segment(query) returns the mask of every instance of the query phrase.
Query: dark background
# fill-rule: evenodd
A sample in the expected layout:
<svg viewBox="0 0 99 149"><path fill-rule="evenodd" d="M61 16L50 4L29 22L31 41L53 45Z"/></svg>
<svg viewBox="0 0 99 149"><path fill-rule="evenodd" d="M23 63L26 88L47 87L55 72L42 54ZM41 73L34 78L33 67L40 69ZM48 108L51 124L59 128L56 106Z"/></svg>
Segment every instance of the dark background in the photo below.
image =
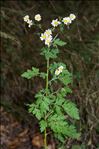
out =
<svg viewBox="0 0 99 149"><path fill-rule="evenodd" d="M1 13L0 11L1 23L0 37L1 39L1 61L0 65L1 71L1 133L1 149L31 149L35 148L34 146L38 141L39 147L42 143L42 136L41 136L37 125L37 121L29 114L26 104L34 100L34 96L37 91L41 89L44 85L43 81L37 78L30 81L21 78L21 73L33 66L38 67L43 71L47 70L46 69L46 63L44 59L40 55L40 49L42 48L42 44L40 40L36 34L39 30L35 27L31 27L30 29L24 24L23 17L28 14L33 20L36 13L37 14L41 14L42 18L41 22L46 30L48 28L51 21L59 16L65 17L72 13L76 14L77 18L71 26L68 31L67 27L63 34L59 34L63 40L67 42L67 44L64 48L60 49L60 55L57 59L57 61L63 61L67 66L69 70L73 75L73 83L72 85L73 93L70 97L77 105L79 109L81 118L77 125L82 134L80 140L67 139L66 142L65 149L74 147L76 147L72 149L98 149L99 145L98 141L99 137L99 126L98 128L99 120L99 57L99 1L86 1L81 0L77 1L64 0L58 1L50 0L46 1L24 0L1 0ZM35 141L36 136L38 136L38 140Z"/></svg>

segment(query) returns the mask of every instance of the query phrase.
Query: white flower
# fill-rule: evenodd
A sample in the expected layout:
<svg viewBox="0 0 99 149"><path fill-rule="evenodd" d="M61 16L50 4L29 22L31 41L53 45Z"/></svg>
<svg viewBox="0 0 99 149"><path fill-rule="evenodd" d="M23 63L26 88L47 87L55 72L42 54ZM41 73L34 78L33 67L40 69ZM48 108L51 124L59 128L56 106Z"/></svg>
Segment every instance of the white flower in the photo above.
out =
<svg viewBox="0 0 99 149"><path fill-rule="evenodd" d="M56 68L55 74L57 77L60 73L61 72L57 69Z"/></svg>
<svg viewBox="0 0 99 149"><path fill-rule="evenodd" d="M27 16L23 16L25 17L23 18L25 22L28 22L29 18L29 15L25 15Z"/></svg>
<svg viewBox="0 0 99 149"><path fill-rule="evenodd" d="M29 19L29 15L27 15L23 18L24 20L24 21L28 23L28 27L30 28L33 24L32 20Z"/></svg>
<svg viewBox="0 0 99 149"><path fill-rule="evenodd" d="M63 71L63 66L61 66L57 69L61 72Z"/></svg>
<svg viewBox="0 0 99 149"><path fill-rule="evenodd" d="M49 36L45 39L45 45L50 46L50 45L52 41L52 36L51 35Z"/></svg>
<svg viewBox="0 0 99 149"><path fill-rule="evenodd" d="M57 68L55 72L55 75L60 75L58 74L62 73L63 69L63 66L61 66Z"/></svg>
<svg viewBox="0 0 99 149"><path fill-rule="evenodd" d="M48 30L45 30L45 32L41 34L40 38L42 41L48 38L52 39L52 35L51 37L52 32L49 28Z"/></svg>
<svg viewBox="0 0 99 149"><path fill-rule="evenodd" d="M36 16L34 17L36 21L41 21L41 15L40 14L36 14L38 15L34 15Z"/></svg>
<svg viewBox="0 0 99 149"><path fill-rule="evenodd" d="M51 29L49 29L44 32L44 33L48 36L52 34L52 33Z"/></svg>
<svg viewBox="0 0 99 149"><path fill-rule="evenodd" d="M65 22L63 23L67 25L71 24L72 21L71 21L70 17L67 17L63 18L62 22Z"/></svg>
<svg viewBox="0 0 99 149"><path fill-rule="evenodd" d="M77 17L73 14L69 14L71 15L69 16L71 20L73 20Z"/></svg>
<svg viewBox="0 0 99 149"><path fill-rule="evenodd" d="M27 24L28 22L28 27L30 28L33 24L32 20L28 20Z"/></svg>
<svg viewBox="0 0 99 149"><path fill-rule="evenodd" d="M46 39L46 34L44 33L42 33L40 37L40 38L42 41Z"/></svg>
<svg viewBox="0 0 99 149"><path fill-rule="evenodd" d="M51 29L47 29L47 31L46 29L44 33L41 33L40 39L43 41L44 39L45 41L45 45L50 46L51 43L53 38L52 37L52 33Z"/></svg>
<svg viewBox="0 0 99 149"><path fill-rule="evenodd" d="M42 33L40 38L42 41L49 37L49 36L52 37L50 36L52 33L53 32L49 29L47 30L43 33Z"/></svg>
<svg viewBox="0 0 99 149"><path fill-rule="evenodd" d="M54 19L56 20L52 20L51 25L52 23L52 26L56 27L60 24L61 24L60 20L59 22L58 19Z"/></svg>

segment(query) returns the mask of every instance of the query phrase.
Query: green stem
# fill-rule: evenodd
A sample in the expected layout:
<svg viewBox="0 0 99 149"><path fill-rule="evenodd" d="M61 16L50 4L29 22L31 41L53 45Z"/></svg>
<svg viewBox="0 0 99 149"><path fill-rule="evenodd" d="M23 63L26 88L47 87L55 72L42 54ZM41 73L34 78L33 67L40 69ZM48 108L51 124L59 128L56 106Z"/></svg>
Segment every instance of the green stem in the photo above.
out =
<svg viewBox="0 0 99 149"><path fill-rule="evenodd" d="M49 59L47 59L47 70L46 83L46 97L48 94L48 84L49 72ZM45 128L44 135L44 148L47 149L47 132ZM46 120L46 114L45 116L45 122Z"/></svg>
<svg viewBox="0 0 99 149"><path fill-rule="evenodd" d="M47 149L47 136L46 129L45 127L44 136L44 148Z"/></svg>
<svg viewBox="0 0 99 149"><path fill-rule="evenodd" d="M46 91L46 95L47 97L48 87L48 83L49 71L49 59L47 59L47 71L46 84L46 89L47 93Z"/></svg>

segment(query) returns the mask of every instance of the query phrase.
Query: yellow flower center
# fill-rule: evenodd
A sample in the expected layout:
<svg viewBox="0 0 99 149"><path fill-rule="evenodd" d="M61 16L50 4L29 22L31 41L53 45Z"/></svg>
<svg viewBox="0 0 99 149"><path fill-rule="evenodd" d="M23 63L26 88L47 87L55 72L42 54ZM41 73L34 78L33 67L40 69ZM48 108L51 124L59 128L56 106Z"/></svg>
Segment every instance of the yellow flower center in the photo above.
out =
<svg viewBox="0 0 99 149"><path fill-rule="evenodd" d="M68 21L69 20L64 20L64 23L67 23Z"/></svg>
<svg viewBox="0 0 99 149"><path fill-rule="evenodd" d="M45 39L46 37L46 35L43 35L42 38Z"/></svg>
<svg viewBox="0 0 99 149"><path fill-rule="evenodd" d="M53 23L56 25L58 25L58 22Z"/></svg>

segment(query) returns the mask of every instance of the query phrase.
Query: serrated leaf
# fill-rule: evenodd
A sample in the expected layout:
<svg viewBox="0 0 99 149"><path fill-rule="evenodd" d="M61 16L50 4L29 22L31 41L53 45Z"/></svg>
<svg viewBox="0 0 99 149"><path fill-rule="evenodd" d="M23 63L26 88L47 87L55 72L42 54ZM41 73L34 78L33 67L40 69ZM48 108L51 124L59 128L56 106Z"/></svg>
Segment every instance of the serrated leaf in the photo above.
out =
<svg viewBox="0 0 99 149"><path fill-rule="evenodd" d="M60 30L63 34L64 28L64 24L60 24Z"/></svg>
<svg viewBox="0 0 99 149"><path fill-rule="evenodd" d="M59 79L64 85L67 85L71 83L72 81L72 77L71 72L70 74L68 70L62 70L64 71L60 74Z"/></svg>
<svg viewBox="0 0 99 149"><path fill-rule="evenodd" d="M47 48L43 48L42 47L41 52L42 50L41 55L44 55L46 59L52 58L52 59L57 57L57 55L59 52L60 51L56 48L51 49Z"/></svg>
<svg viewBox="0 0 99 149"><path fill-rule="evenodd" d="M47 122L45 120L41 120L40 123L40 128L41 132L43 132L47 126Z"/></svg>
<svg viewBox="0 0 99 149"><path fill-rule="evenodd" d="M40 105L40 109L41 113L47 113L45 112L49 111L49 106L50 102L49 98L45 97L43 97L43 99Z"/></svg>
<svg viewBox="0 0 99 149"><path fill-rule="evenodd" d="M64 104L62 106L65 112L72 118L79 120L79 114L78 109L75 104L71 102L68 100L66 100Z"/></svg>
<svg viewBox="0 0 99 149"><path fill-rule="evenodd" d="M58 38L54 40L54 45L62 46L66 45L66 42L63 41Z"/></svg>
<svg viewBox="0 0 99 149"><path fill-rule="evenodd" d="M38 120L40 120L42 117L40 110L38 109L36 105L33 107L33 110L31 106L29 110L33 115L35 115Z"/></svg>
<svg viewBox="0 0 99 149"><path fill-rule="evenodd" d="M33 112L33 113L36 117L39 121L40 120L42 116L40 110L35 108Z"/></svg>
<svg viewBox="0 0 99 149"><path fill-rule="evenodd" d="M60 92L60 93L64 98L68 93L72 93L72 91L68 86L63 88L62 88Z"/></svg>
<svg viewBox="0 0 99 149"><path fill-rule="evenodd" d="M65 119L64 116L60 116L60 115L55 114L53 115L50 117L49 116L48 123L48 124L52 131L56 134L63 135L64 137L68 136L69 137L75 138L79 138L80 134L78 133L77 132L75 128L75 126L71 125L68 124Z"/></svg>
<svg viewBox="0 0 99 149"><path fill-rule="evenodd" d="M68 93L72 93L72 90L68 87L63 88L65 89L66 95Z"/></svg>
<svg viewBox="0 0 99 149"><path fill-rule="evenodd" d="M42 117L41 113L38 109L37 113L35 113L35 115L39 121Z"/></svg>
<svg viewBox="0 0 99 149"><path fill-rule="evenodd" d="M46 73L41 72L40 74L40 78L41 76L44 80L46 77Z"/></svg>
<svg viewBox="0 0 99 149"><path fill-rule="evenodd" d="M44 112L43 114L40 108L40 106L42 102L42 100L44 96L45 95L41 94L42 90L37 94L36 95L35 97L38 99L35 101L35 103L30 104L29 107L29 112L36 116L36 117L39 121L44 115Z"/></svg>
<svg viewBox="0 0 99 149"><path fill-rule="evenodd" d="M38 92L35 96L35 98L43 98L44 95L40 92L42 91Z"/></svg>
<svg viewBox="0 0 99 149"><path fill-rule="evenodd" d="M27 79L31 79L33 77L37 76L39 73L39 69L34 67L32 67L32 70L28 70L21 75L23 77Z"/></svg>
<svg viewBox="0 0 99 149"><path fill-rule="evenodd" d="M63 135L59 134L55 134L55 136L60 142L64 143L65 139L65 137Z"/></svg>
<svg viewBox="0 0 99 149"><path fill-rule="evenodd" d="M51 115L48 119L48 123L50 127L54 133L62 133L65 128L66 121L65 123L64 119L65 119L63 114L63 116L61 115L53 114L55 115Z"/></svg>
<svg viewBox="0 0 99 149"><path fill-rule="evenodd" d="M74 145L73 144L72 149L81 149L83 148L79 145Z"/></svg>
<svg viewBox="0 0 99 149"><path fill-rule="evenodd" d="M56 105L55 108L56 113L61 116L62 115L63 115L61 107Z"/></svg>
<svg viewBox="0 0 99 149"><path fill-rule="evenodd" d="M30 104L29 106L29 110L28 108L29 113L33 113L35 106L34 102L33 104Z"/></svg>
<svg viewBox="0 0 99 149"><path fill-rule="evenodd" d="M64 103L65 99L63 98L61 94L58 93L57 96L56 100L55 105L59 105L60 106Z"/></svg>
<svg viewBox="0 0 99 149"><path fill-rule="evenodd" d="M74 125L67 125L65 129L64 130L64 135L68 135L66 136L71 137L77 139L80 137L80 133L77 133L76 129Z"/></svg>

